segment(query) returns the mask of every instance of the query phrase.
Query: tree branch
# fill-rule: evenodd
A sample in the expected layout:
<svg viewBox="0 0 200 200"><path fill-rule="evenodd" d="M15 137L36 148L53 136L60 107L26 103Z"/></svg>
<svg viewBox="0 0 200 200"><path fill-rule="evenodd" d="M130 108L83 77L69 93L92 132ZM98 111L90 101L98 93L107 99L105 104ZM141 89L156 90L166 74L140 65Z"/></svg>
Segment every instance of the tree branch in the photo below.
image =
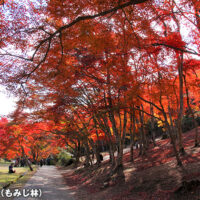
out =
<svg viewBox="0 0 200 200"><path fill-rule="evenodd" d="M139 96L136 96L145 102L151 104L152 105L160 111L162 112L164 111L155 104L154 103L144 99L145 98L143 98Z"/></svg>
<svg viewBox="0 0 200 200"><path fill-rule="evenodd" d="M172 49L186 53L192 54L195 55L200 56L200 54L194 51L191 51L184 49L172 46L167 44L161 43L153 43L152 46L164 46Z"/></svg>
<svg viewBox="0 0 200 200"><path fill-rule="evenodd" d="M86 15L77 17L77 18L68 24L65 25L61 27L53 33L48 37L40 42L35 51L32 57L33 60L35 56L35 55L41 46L48 41L49 41L53 38L58 34L59 34L63 31L71 27L81 21L95 19L95 18L104 16L111 13L116 12L116 11L132 5L134 5L146 2L147 0L131 0L123 4L117 6L111 9L103 11L97 14L93 15Z"/></svg>

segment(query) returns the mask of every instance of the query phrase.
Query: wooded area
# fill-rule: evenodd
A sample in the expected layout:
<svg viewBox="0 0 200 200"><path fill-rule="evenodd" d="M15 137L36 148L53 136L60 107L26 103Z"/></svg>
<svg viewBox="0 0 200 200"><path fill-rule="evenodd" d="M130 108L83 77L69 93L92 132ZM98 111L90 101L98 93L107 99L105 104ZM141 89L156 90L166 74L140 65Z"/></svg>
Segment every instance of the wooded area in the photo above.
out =
<svg viewBox="0 0 200 200"><path fill-rule="evenodd" d="M5 86L7 90L18 97L17 108L9 117L11 119L1 119L0 130L0 157L14 158L18 156L29 157L35 162L43 157L58 153L58 147L67 148L74 156L78 165L81 156L85 156L85 168L94 164L91 154L93 154L97 165L101 164L100 154L103 145L109 147L111 171L110 176L117 174L123 181L123 150L127 140L130 145L130 161L134 163L134 146L138 143L140 156L144 156L149 149L151 143L156 146L156 137L165 136L170 138L172 148L178 165L184 168L181 158L185 153L183 142L183 132L195 128L194 146L198 149L200 140L198 133L198 128L200 121L200 36L200 2L196 0L168 0L164 1L154 0L120 0L116 1L106 0L49 0L27 1L5 0L0 9L0 84ZM190 123L188 128L188 119Z"/></svg>

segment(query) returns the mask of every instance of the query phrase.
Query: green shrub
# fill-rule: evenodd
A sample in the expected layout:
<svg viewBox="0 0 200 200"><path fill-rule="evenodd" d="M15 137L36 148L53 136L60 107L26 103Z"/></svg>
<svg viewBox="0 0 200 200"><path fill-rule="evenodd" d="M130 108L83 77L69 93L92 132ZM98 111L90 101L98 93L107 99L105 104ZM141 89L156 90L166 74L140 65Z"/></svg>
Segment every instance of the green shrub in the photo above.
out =
<svg viewBox="0 0 200 200"><path fill-rule="evenodd" d="M191 117L187 116L184 116L182 120L182 131L185 132L186 132L194 128L194 125Z"/></svg>
<svg viewBox="0 0 200 200"><path fill-rule="evenodd" d="M50 161L50 165L56 165L57 161L58 160L52 159Z"/></svg>
<svg viewBox="0 0 200 200"><path fill-rule="evenodd" d="M182 120L182 131L185 132L186 132L194 128L194 124L192 119L193 118L187 115L185 115ZM200 125L200 117L198 116L194 119L197 121L198 125Z"/></svg>
<svg viewBox="0 0 200 200"><path fill-rule="evenodd" d="M199 127L200 125L200 116L197 116L196 120L198 124Z"/></svg>
<svg viewBox="0 0 200 200"><path fill-rule="evenodd" d="M61 150L61 152L59 153L57 158L58 162L57 163L62 166L67 166L73 163L74 161L72 158L70 153L65 150Z"/></svg>

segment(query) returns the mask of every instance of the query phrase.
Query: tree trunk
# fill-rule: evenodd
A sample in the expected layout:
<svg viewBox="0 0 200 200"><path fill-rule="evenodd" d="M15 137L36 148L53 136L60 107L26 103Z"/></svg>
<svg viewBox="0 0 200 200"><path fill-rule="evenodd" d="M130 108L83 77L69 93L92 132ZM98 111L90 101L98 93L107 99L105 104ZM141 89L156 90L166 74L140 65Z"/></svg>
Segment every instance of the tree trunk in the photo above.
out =
<svg viewBox="0 0 200 200"><path fill-rule="evenodd" d="M117 162L115 167L113 171L113 173L117 173L117 175L120 180L121 181L125 181L125 176L123 170L123 150L124 144L126 133L127 117L127 112L125 108L124 110L124 114L123 127L123 131L121 135L121 132L119 136L122 135L122 137L119 137L118 143L118 147Z"/></svg>
<svg viewBox="0 0 200 200"><path fill-rule="evenodd" d="M23 146L21 145L22 152L22 156L25 160L26 163L30 170L31 171L33 171L33 169L30 162L25 154L25 152Z"/></svg>
<svg viewBox="0 0 200 200"><path fill-rule="evenodd" d="M101 162L100 155L100 153L98 149L98 144L95 144L93 140L91 139L89 140L93 150L93 152L95 156L96 160L96 164L99 166ZM94 155L93 158L94 160Z"/></svg>
<svg viewBox="0 0 200 200"><path fill-rule="evenodd" d="M80 142L78 139L78 145L76 146L75 153L75 167L77 167L80 161Z"/></svg>
<svg viewBox="0 0 200 200"><path fill-rule="evenodd" d="M185 154L185 151L183 146L182 137L182 128L181 124L183 112L183 52L181 52L181 54L178 68L179 76L179 98L180 98L179 102L180 104L178 118L178 133L179 147L179 151L181 154Z"/></svg>
<svg viewBox="0 0 200 200"><path fill-rule="evenodd" d="M182 167L183 165L181 160L180 159L178 152L176 148L176 146L173 136L170 126L167 121L167 125L169 133L171 140L171 141L175 155L177 162L178 165Z"/></svg>
<svg viewBox="0 0 200 200"><path fill-rule="evenodd" d="M97 117L98 123L100 127L104 132L105 134L108 138L109 151L110 157L110 161L112 164L112 166L115 166L115 160L114 153L115 149L114 151L115 147L114 149L113 138L111 137L113 137L111 133L110 128L108 124L108 119L106 115L102 115L101 117L103 121L101 121L101 119Z"/></svg>
<svg viewBox="0 0 200 200"><path fill-rule="evenodd" d="M168 111L171 125L170 126L172 132L172 136L175 144L176 146L176 142L177 132L173 124L172 116L171 115L171 109L169 103L168 106ZM172 140L171 143L172 145ZM168 100L169 102L169 99Z"/></svg>
<svg viewBox="0 0 200 200"><path fill-rule="evenodd" d="M116 162L114 154L115 150L114 152L114 146L112 142L110 142L109 145L109 150L110 158L110 162L112 166L115 166Z"/></svg>
<svg viewBox="0 0 200 200"><path fill-rule="evenodd" d="M194 147L198 147L199 146L198 131L198 124L196 120L195 119L194 113L190 105L190 100L189 93L188 89L185 75L183 75L184 79L185 87L187 98L187 104L189 111L190 115L191 113L193 123L195 128L195 142Z"/></svg>
<svg viewBox="0 0 200 200"><path fill-rule="evenodd" d="M84 165L85 167L89 167L91 165L89 164L93 164L92 163L90 156L90 152L89 147L87 141L85 144L84 142L85 150L85 161Z"/></svg>
<svg viewBox="0 0 200 200"><path fill-rule="evenodd" d="M130 134L130 161L132 162L134 161L133 154L134 141L135 129L135 113L134 106L130 111L130 132L129 130Z"/></svg>
<svg viewBox="0 0 200 200"><path fill-rule="evenodd" d="M146 151L146 140L144 130L144 117L142 112L140 111L139 110L140 122L141 123L140 132L141 136L140 141L140 155L145 155ZM142 109L143 111L143 107L141 104Z"/></svg>
<svg viewBox="0 0 200 200"><path fill-rule="evenodd" d="M154 148L156 146L155 137L155 128L154 130L155 122L154 118L155 117L151 117L151 134L153 142ZM154 106L150 105L150 114L153 116L154 116L153 107Z"/></svg>
<svg viewBox="0 0 200 200"><path fill-rule="evenodd" d="M173 136L171 129L171 128L168 122L166 112L165 114L164 110L162 110L163 115L165 119L165 123L171 139L171 142L174 152L177 162L177 165L181 167L183 167L183 165L178 153L178 151L177 151L175 142Z"/></svg>

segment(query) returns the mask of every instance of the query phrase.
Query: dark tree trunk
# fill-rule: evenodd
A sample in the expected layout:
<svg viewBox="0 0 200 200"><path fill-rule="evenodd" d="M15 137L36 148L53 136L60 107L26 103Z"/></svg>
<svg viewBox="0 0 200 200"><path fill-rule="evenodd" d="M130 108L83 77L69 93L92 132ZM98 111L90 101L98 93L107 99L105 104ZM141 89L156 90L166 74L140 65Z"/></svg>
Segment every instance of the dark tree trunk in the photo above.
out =
<svg viewBox="0 0 200 200"><path fill-rule="evenodd" d="M198 147L199 145L198 130L198 124L196 120L195 119L194 113L190 105L190 100L189 93L188 89L185 75L183 75L184 79L185 87L187 98L187 104L189 111L189 112L191 115L192 119L195 129L195 142L194 147Z"/></svg>
<svg viewBox="0 0 200 200"><path fill-rule="evenodd" d="M23 159L25 159L26 165L29 167L30 171L33 171L33 169L30 162L25 154L25 152L23 147L21 144L22 154Z"/></svg>
<svg viewBox="0 0 200 200"><path fill-rule="evenodd" d="M78 143L76 147L75 154L75 167L77 167L80 161L80 142L78 139Z"/></svg>
<svg viewBox="0 0 200 200"><path fill-rule="evenodd" d="M90 156L90 150L87 142L84 143L85 149L85 161L84 165L85 167L89 167L91 165L89 164L93 164L92 163Z"/></svg>
<svg viewBox="0 0 200 200"><path fill-rule="evenodd" d="M141 135L140 140L140 155L145 155L146 151L146 140L144 130L144 116L141 110L139 110L140 121L141 125L140 130L140 137ZM141 106L141 107L143 111L143 106Z"/></svg>
<svg viewBox="0 0 200 200"><path fill-rule="evenodd" d="M156 146L155 137L155 131L154 127L155 125L155 121L153 116L154 116L153 106L151 104L150 107L150 114L152 115L151 120L151 135L154 146L155 147Z"/></svg>
<svg viewBox="0 0 200 200"><path fill-rule="evenodd" d="M130 111L130 132L129 130L130 134L130 161L132 162L134 161L133 154L134 141L135 129L135 113L134 106Z"/></svg>
<svg viewBox="0 0 200 200"><path fill-rule="evenodd" d="M181 154L185 154L185 151L183 146L182 135L182 128L181 124L183 113L183 53L182 51L180 58L178 69L179 75L179 96L180 100L179 101L180 104L178 118L178 133L179 147L179 151Z"/></svg>

